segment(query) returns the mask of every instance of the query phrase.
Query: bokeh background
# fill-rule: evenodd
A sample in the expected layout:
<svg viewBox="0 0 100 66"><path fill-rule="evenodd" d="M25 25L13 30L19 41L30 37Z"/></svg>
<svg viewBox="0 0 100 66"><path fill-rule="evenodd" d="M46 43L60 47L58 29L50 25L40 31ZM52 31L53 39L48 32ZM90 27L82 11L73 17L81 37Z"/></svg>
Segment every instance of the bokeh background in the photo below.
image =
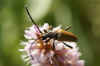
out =
<svg viewBox="0 0 100 66"><path fill-rule="evenodd" d="M25 6L28 7L31 14L33 18L40 26L47 22L48 23L51 25L55 26L54 27L58 25L62 25L63 28L67 28L70 24L72 27L69 31L70 31L76 34L79 40L78 43L79 48L80 46L80 50L82 54L81 59L84 59L85 61L85 66L100 66L100 0L0 0L0 66L26 66L26 65L21 58L21 52L18 51L18 49L23 48L20 44L21 41L24 40L24 32L25 28L26 28L32 25L31 21L30 20L27 16L27 14L24 8Z"/></svg>

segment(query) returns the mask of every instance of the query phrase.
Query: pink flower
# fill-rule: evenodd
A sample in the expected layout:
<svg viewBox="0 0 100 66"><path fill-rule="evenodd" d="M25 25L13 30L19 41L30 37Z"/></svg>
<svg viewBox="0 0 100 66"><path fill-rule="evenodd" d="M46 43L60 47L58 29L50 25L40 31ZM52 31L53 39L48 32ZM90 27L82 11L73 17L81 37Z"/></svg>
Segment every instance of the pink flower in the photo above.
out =
<svg viewBox="0 0 100 66"><path fill-rule="evenodd" d="M81 53L79 52L79 48L77 47L77 43L73 42L69 42L65 41L65 43L71 46L72 48L65 46L62 41L59 41L55 40L55 49L52 45L54 44L52 42L54 41L51 40L48 42L47 43L42 40L43 39L38 39L38 34L37 36L36 32L34 28L34 25L27 30L25 30L25 38L29 40L26 42L22 42L22 45L24 45L24 49L20 49L20 51L24 52L24 55L22 55L23 60L30 64L32 65L30 66L84 66L84 60L80 60L80 57ZM62 28L59 26L55 28L54 28L51 30L49 30L49 26L46 22L46 24L43 24L45 25L39 28L45 35L44 29L45 30L47 30L49 32L55 32L53 31L57 30ZM36 40L37 39L39 40Z"/></svg>

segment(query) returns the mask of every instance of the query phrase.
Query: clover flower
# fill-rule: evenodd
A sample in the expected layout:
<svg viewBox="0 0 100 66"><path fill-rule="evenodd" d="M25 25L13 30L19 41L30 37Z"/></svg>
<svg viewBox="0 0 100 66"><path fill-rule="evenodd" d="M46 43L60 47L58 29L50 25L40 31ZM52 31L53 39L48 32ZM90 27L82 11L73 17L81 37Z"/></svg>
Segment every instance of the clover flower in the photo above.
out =
<svg viewBox="0 0 100 66"><path fill-rule="evenodd" d="M25 43L25 41L21 42L21 45L24 45L24 49L18 49L23 52L22 59L29 64L31 64L31 66L84 66L84 60L80 60L80 57L81 53L79 51L79 47L78 49L77 44L76 42L72 42L64 41L64 42L72 47L74 48L71 48L64 45L62 41L59 41L55 40L54 45L55 43L55 48L54 50L53 44L53 40L47 41L49 42L44 42L44 40L38 38L40 37L38 33L35 28L35 25L34 25L30 27L26 30L25 31L25 35L24 35L27 40ZM48 32L53 32L59 29L61 29L61 26L60 26L50 29L51 26L50 26L46 23L42 26L38 28L43 32L41 33L45 34L45 33L44 29L45 30Z"/></svg>

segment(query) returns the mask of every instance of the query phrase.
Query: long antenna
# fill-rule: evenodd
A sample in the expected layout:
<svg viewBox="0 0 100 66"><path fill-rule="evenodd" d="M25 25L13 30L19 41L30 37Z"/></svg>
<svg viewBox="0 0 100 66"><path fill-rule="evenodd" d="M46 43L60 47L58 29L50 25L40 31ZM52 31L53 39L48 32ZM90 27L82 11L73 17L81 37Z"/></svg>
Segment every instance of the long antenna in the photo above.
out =
<svg viewBox="0 0 100 66"><path fill-rule="evenodd" d="M24 8L26 9L28 16L29 14L29 17L31 20L33 24L37 25L33 19L32 18L27 7Z"/></svg>
<svg viewBox="0 0 100 66"><path fill-rule="evenodd" d="M24 8L26 9L28 16L29 14L29 17L31 20L33 24L35 24L36 27L40 33L42 33L39 28L38 26L32 18L27 7Z"/></svg>
<svg viewBox="0 0 100 66"><path fill-rule="evenodd" d="M68 26L65 30L66 31L70 29L71 27L72 26Z"/></svg>

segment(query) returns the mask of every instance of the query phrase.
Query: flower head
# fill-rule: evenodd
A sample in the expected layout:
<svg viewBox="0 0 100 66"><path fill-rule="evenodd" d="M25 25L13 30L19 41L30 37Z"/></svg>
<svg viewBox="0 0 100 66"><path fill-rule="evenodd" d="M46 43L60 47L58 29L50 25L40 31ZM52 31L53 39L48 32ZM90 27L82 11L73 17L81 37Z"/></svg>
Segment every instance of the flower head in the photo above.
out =
<svg viewBox="0 0 100 66"><path fill-rule="evenodd" d="M39 27L39 28L42 33L42 34L37 31L36 32L35 26L36 25L34 25L30 27L26 30L25 31L25 36L24 34L25 38L29 41L25 42L21 42L22 45L24 45L24 49L20 49L20 51L24 52L24 56L23 54L22 57L24 60L25 61L30 64L32 65L30 66L84 66L84 60L80 60L80 58L79 58L81 54L79 51L79 47L78 49L76 42L60 41L52 39L51 39L47 41L42 40L41 37L49 32L54 32L62 28L60 27L62 26L60 26L53 28L46 23L43 26ZM64 45L63 43L65 43L70 46L73 48L71 48L69 47Z"/></svg>

